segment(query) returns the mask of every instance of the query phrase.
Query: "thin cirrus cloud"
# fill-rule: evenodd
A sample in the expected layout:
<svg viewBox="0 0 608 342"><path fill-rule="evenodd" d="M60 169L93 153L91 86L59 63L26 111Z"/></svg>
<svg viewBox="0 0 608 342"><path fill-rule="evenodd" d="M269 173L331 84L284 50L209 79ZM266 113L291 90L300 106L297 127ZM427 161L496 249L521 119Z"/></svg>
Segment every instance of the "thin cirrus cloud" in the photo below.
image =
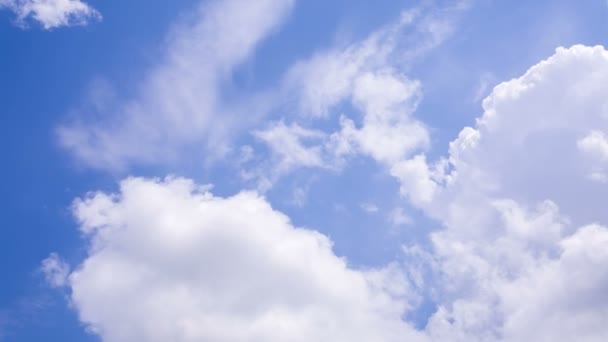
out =
<svg viewBox="0 0 608 342"><path fill-rule="evenodd" d="M235 114L237 110L222 101L219 91L220 85L228 80L232 70L249 57L259 42L269 34L285 19L293 6L294 0L268 0L256 1L228 0L201 3L196 10L193 21L179 25L172 32L165 47L164 61L149 71L134 97L115 105L104 106L101 113L82 113L73 120L58 127L57 134L60 144L71 152L78 161L89 167L106 170L123 170L134 164L158 164L174 162L183 157L179 152L192 145L201 146L212 144L214 148L206 151L221 154L225 152L225 138L247 125L247 121ZM253 103L247 109L256 108ZM93 120L100 116L102 120Z"/></svg>
<svg viewBox="0 0 608 342"><path fill-rule="evenodd" d="M44 29L48 30L64 26L85 25L92 21L96 21L101 20L102 16L98 11L86 3L79 0L0 0L0 9L7 8L16 14L15 23L20 26L25 27L28 21L37 21Z"/></svg>

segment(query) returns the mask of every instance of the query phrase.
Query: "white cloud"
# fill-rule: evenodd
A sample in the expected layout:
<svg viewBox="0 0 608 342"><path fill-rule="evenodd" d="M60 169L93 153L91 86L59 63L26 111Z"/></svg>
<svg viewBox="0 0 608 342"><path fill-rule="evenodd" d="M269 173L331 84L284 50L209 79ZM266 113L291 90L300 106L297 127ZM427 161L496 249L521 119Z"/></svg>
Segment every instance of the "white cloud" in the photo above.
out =
<svg viewBox="0 0 608 342"><path fill-rule="evenodd" d="M272 154L281 158L271 167L273 175L271 185L279 176L296 167L316 167L332 169L339 169L344 165L347 158L356 155L368 156L390 167L395 163L407 157L414 151L426 148L430 140L426 126L411 117L420 97L420 84L416 81L412 81L393 71L382 70L375 72L365 72L356 76L350 95L354 106L363 114L362 123L358 126L354 120L343 115L340 119L340 129L330 134L316 130L306 129L296 124L287 127L282 121L265 130L255 132L256 136L265 141ZM304 147L302 138L308 139L312 143Z"/></svg>
<svg viewBox="0 0 608 342"><path fill-rule="evenodd" d="M120 194L95 193L75 202L74 209L82 230L90 240L89 255L69 277L71 299L82 321L107 342L138 341L391 341L425 341L423 336L400 319L413 299L408 284L395 264L379 270L359 271L348 267L345 260L334 255L328 238L316 231L293 227L286 216L272 209L266 201L254 193L244 192L228 198L215 197L184 178L161 181L132 178L122 181Z"/></svg>
<svg viewBox="0 0 608 342"><path fill-rule="evenodd" d="M608 285L607 267L608 263L608 216L602 201L608 191L607 185L595 183L587 177L590 165L601 160L603 141L602 134L608 127L608 99L605 95L608 82L608 52L602 47L575 46L569 49L559 48L553 56L531 68L521 77L498 85L483 103L484 111L475 128L466 127L450 145L448 165L430 166L424 157L416 157L393 173L401 178L402 193L427 214L443 223L445 229L431 234L432 250L424 257L435 278L429 284L439 309L429 320L427 331L434 340L465 341L543 341L566 340L602 341L608 337L608 329L600 322L607 316L608 300L604 290Z"/></svg>
<svg viewBox="0 0 608 342"><path fill-rule="evenodd" d="M317 117L323 117L331 114L333 107L352 96L357 83L361 77L370 73L375 74L379 72L392 74L400 78L398 70L406 69L409 64L440 44L453 33L456 21L461 13L469 7L469 1L457 1L448 6L440 7L429 1L409 10L403 11L397 23L383 27L372 33L365 40L346 46L336 46L328 50L316 54L309 59L297 63L288 73L286 80L287 89L298 94L299 110L302 115ZM381 100L382 92L377 92L375 97ZM387 95L395 97L395 92Z"/></svg>
<svg viewBox="0 0 608 342"><path fill-rule="evenodd" d="M293 6L294 0L264 0L258 1L228 0L223 1L204 2L195 10L192 22L184 23L174 29L167 42L163 61L149 71L134 97L100 113L86 113L99 114L99 121L86 116L58 128L58 135L62 145L73 152L77 159L89 166L104 169L122 169L134 163L159 163L180 161L181 155L195 144L202 160L204 154L226 154L226 137L250 124L249 120L255 120L261 101L254 99L243 108L239 107L242 103L230 105L221 100L220 83L229 81L231 71L250 56L259 42L277 28ZM213 149L204 149L205 145L213 145ZM244 111L248 115L236 115Z"/></svg>
<svg viewBox="0 0 608 342"><path fill-rule="evenodd" d="M96 10L80 0L0 0L0 9L3 7L7 8L16 14L16 21L18 25L25 26L28 19L32 19L40 23L44 29L51 29L63 26L84 25L88 24L92 20L101 20L101 14Z"/></svg>
<svg viewBox="0 0 608 342"><path fill-rule="evenodd" d="M296 167L323 167L322 148L318 142L327 138L323 132L304 128L296 124L287 125L283 122L278 122L271 125L263 130L255 131L253 135L268 145L277 161L276 171L282 173Z"/></svg>
<svg viewBox="0 0 608 342"><path fill-rule="evenodd" d="M381 162L391 164L408 156L412 151L426 147L429 141L428 133L423 124L410 117L416 107L421 87L417 81L411 81L397 74L389 72L380 71L376 73L365 73L357 78L353 91L353 102L364 114L362 126L357 129L352 121L343 122L343 129L341 134L358 146L359 151Z"/></svg>
<svg viewBox="0 0 608 342"><path fill-rule="evenodd" d="M396 71L387 69L388 65L379 70L358 72L353 75L352 85L346 89L354 107L363 114L362 123L358 126L353 119L345 116L341 117L339 130L331 134L303 128L296 124L288 126L280 122L263 131L259 131L255 134L266 142L272 154L281 156L280 160L271 170L281 170L281 174L296 167L315 167L338 168L344 164L344 158L358 154L368 156L389 166L409 156L414 151L423 149L429 144L429 135L425 125L411 117L419 101L421 91L419 82L410 80ZM315 145L304 147L301 142L302 138L314 139ZM377 46L373 49L381 50L384 48Z"/></svg>
<svg viewBox="0 0 608 342"><path fill-rule="evenodd" d="M327 134L319 130L305 128L296 123L286 124L283 120L269 124L263 129L252 131L253 136L266 145L270 152L269 156L251 167L242 169L241 176L246 180L256 180L258 191L263 193L271 189L278 179L291 171L301 168L311 168L334 169L338 168L339 164L326 146L330 138ZM306 192L294 193L294 204L301 206Z"/></svg>
<svg viewBox="0 0 608 342"><path fill-rule="evenodd" d="M418 155L410 159L406 159L398 161L390 168L391 175L398 179L401 185L400 190L401 194L408 196L413 203L417 204L426 203L432 200L438 186L433 175L433 171L429 168L424 155ZM436 173L442 171L439 169Z"/></svg>
<svg viewBox="0 0 608 342"><path fill-rule="evenodd" d="M412 62L443 42L454 30L454 24L458 17L469 6L467 1L459 1L440 9L431 2L424 2L417 7L403 12L397 22L374 31L367 38L344 47L338 46L316 54L310 58L296 63L288 72L285 78L283 91L286 98L297 98L296 113L310 125L310 119L326 119L332 114L336 114L340 104L349 103L354 111L340 115L339 130L327 134L329 138L320 142L319 151L323 152L324 165L334 168L341 168L348 158L357 155L367 156L391 168L394 164L410 157L414 152L426 149L430 141L427 127L412 115L422 97L421 82L408 78L405 72ZM269 146L271 151L277 146Z"/></svg>
<svg viewBox="0 0 608 342"><path fill-rule="evenodd" d="M505 324L505 338L512 341L532 340L539 341L573 340L590 341L605 341L608 337L608 330L603 323L608 315L608 297L604 291L608 282L608 248L608 228L596 225L582 227L573 235L560 241L561 253L560 258L542 265L534 273L505 286L501 294L505 301L505 306L510 314Z"/></svg>
<svg viewBox="0 0 608 342"><path fill-rule="evenodd" d="M437 216L448 217L449 202L457 201L464 204L466 196L471 200L480 193L514 199L528 207L549 198L580 225L596 220L607 221L608 216L600 205L604 189L588 179L587 175L594 165L601 161L602 141L598 132L608 131L608 100L604 95L604 86L608 80L608 53L601 47L575 46L569 49L559 48L555 55L533 67L521 77L498 85L484 101L484 115L477 120L477 126L464 128L458 138L450 144L449 164L438 167L428 165L428 170L439 170L435 172L418 172L422 183L434 182L440 191L433 193ZM420 183L411 180L411 186L403 183L405 193L425 195L429 187L422 187L419 192L413 188ZM584 194L589 201L582 202L573 194ZM590 153L596 156L589 160Z"/></svg>
<svg viewBox="0 0 608 342"><path fill-rule="evenodd" d="M45 276L47 283L53 287L61 287L66 285L68 276L70 272L70 268L69 265L59 258L59 257L56 253L52 253L49 257L43 260L40 268Z"/></svg>
<svg viewBox="0 0 608 342"><path fill-rule="evenodd" d="M604 290L608 281L608 273L604 271L608 262L608 228L595 225L581 228L575 233L558 241L554 246L557 251L529 246L525 240L517 240L507 234L495 239L464 241L444 233L435 236L434 244L441 276L437 287L441 289L444 299L436 313L431 318L427 329L434 340L467 341L525 341L529 340L540 341L572 340L591 341L604 341L608 336L608 330L602 323L608 312L608 300Z"/></svg>
<svg viewBox="0 0 608 342"><path fill-rule="evenodd" d="M151 69L134 96L117 104L105 104L57 128L60 143L74 154L77 160L91 167L121 171L133 164L150 164L175 163L192 158L192 151L198 152L198 158L210 160L233 153L230 141L246 130L255 130L261 137L265 132L257 126L261 117L284 104L282 99L297 98L299 112L322 117L343 101L350 101L362 115L343 116L340 130L321 140L319 148L308 146L309 158L301 160L302 155L288 156L285 149L272 152L279 165L270 165L268 175L263 176L256 170L243 172L246 178L258 178L259 189L270 188L278 176L299 165L309 167L320 159L323 165L332 169L339 168L348 156L363 154L389 164L427 146L429 141L427 127L410 116L421 97L420 82L407 78L402 71L408 63L439 44L452 32L455 19L466 6L465 0L439 10L434 6L426 3L415 9L404 12L398 22L380 29L361 42L323 52L297 64L287 72L281 89L277 93L252 95L227 103L221 93L222 84L229 82L231 72L251 55L260 41L278 27L293 6L293 0L266 0L253 3L241 0L205 3L197 10L194 21L177 27L169 37L163 62ZM312 131L296 121L289 120L302 129ZM269 145L271 150L279 145ZM299 153L304 150L289 150Z"/></svg>

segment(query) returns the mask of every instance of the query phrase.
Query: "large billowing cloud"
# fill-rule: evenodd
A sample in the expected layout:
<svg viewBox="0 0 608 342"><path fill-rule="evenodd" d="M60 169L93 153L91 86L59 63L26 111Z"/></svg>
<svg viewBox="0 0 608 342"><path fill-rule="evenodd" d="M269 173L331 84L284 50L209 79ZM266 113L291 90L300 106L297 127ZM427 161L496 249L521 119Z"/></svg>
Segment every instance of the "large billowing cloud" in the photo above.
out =
<svg viewBox="0 0 608 342"><path fill-rule="evenodd" d="M416 299L408 288L408 284L394 264L383 269L360 271L349 268L345 260L334 255L328 238L315 231L294 227L286 216L272 209L266 201L254 193L244 192L228 198L215 197L205 188L183 179L167 179L162 181L131 178L122 182L120 194L96 193L75 202L74 209L82 231L90 242L88 258L68 277L72 301L82 321L107 342L140 341L400 341L421 341L422 335L401 320L401 316Z"/></svg>
<svg viewBox="0 0 608 342"><path fill-rule="evenodd" d="M175 28L168 40L163 61L149 72L133 98L119 101L116 105L104 105L101 113L84 113L76 121L59 127L58 132L60 143L74 154L78 160L91 167L106 169L122 169L134 163L158 163L179 161L184 150L196 144L199 154L195 159L203 159L202 145L213 144L214 148L206 152L221 154L225 152L224 139L248 121L243 117L252 118L260 113L254 113L256 105L251 103L240 117L233 113L240 110L221 101L220 87L227 82L233 70L250 56L259 42L277 27L288 14L293 4L294 0L264 0L258 1L228 0L203 2L193 15L194 19Z"/></svg>
<svg viewBox="0 0 608 342"><path fill-rule="evenodd" d="M475 193L495 197L507 197L530 205L546 199L552 200L572 219L581 224L599 220L604 222L608 221L608 213L603 208L601 199L605 194L606 186L603 182L607 157L608 99L605 94L608 81L608 52L602 47L575 46L568 49L558 48L555 55L531 68L521 77L498 85L484 101L484 115L478 119L476 128L468 127L462 130L459 136L450 146L449 165L442 161L437 165L419 168L421 174L436 171L434 183L427 186L437 190L434 201L453 202L466 193L471 198ZM422 193L404 184L402 191L417 203L424 202ZM446 205L435 205L443 218L448 214ZM454 170L442 176L436 173L447 167ZM585 200L579 198L584 194Z"/></svg>
<svg viewBox="0 0 608 342"><path fill-rule="evenodd" d="M102 17L99 12L85 3L79 0L0 0L0 9L3 7L8 8L16 14L16 20L17 24L23 26L29 18L38 22L46 29L51 29L63 26L81 25L85 25L91 20L98 20Z"/></svg>
<svg viewBox="0 0 608 342"><path fill-rule="evenodd" d="M533 67L522 77L498 85L484 102L484 115L478 120L475 128L465 128L451 145L449 157L431 166L423 156L400 162L393 170L393 174L401 179L403 193L430 216L442 222L445 229L431 234L432 250L422 256L432 271L432 281L427 284L433 289L439 310L431 317L427 329L435 340L466 341L502 340L507 341L605 341L608 337L608 330L603 322L608 316L608 227L608 218L605 203L608 187L601 175L605 170L605 135L608 130L608 52L602 47L575 46L569 49L559 48L553 56Z"/></svg>

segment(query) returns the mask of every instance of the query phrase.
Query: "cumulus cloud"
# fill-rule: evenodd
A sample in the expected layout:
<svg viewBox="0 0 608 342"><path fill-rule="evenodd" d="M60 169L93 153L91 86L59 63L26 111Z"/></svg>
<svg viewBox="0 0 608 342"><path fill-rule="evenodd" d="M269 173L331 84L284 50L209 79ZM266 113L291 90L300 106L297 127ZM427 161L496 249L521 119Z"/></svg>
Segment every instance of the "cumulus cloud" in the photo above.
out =
<svg viewBox="0 0 608 342"><path fill-rule="evenodd" d="M511 235L506 230L498 238L465 240L449 231L434 235L435 259L439 280L434 286L439 289L443 299L436 313L430 318L427 330L434 340L467 341L520 341L527 340L544 341L565 340L604 341L608 336L608 331L602 323L607 313L608 301L604 290L608 281L605 270L608 259L606 253L608 230L605 226L593 225L580 228L575 233L543 247ZM541 225L534 225L529 222L521 222L524 228L532 230L546 228Z"/></svg>
<svg viewBox="0 0 608 342"><path fill-rule="evenodd" d="M45 29L51 29L63 26L84 25L88 24L92 20L101 20L101 14L96 10L80 0L0 0L0 9L4 7L12 11L16 14L16 23L21 26L25 26L29 18L35 20Z"/></svg>
<svg viewBox="0 0 608 342"><path fill-rule="evenodd" d="M605 95L605 85L608 81L608 52L602 47L575 46L569 49L559 48L553 56L529 69L522 77L501 84L483 101L484 113L477 121L477 126L464 128L458 138L450 144L449 165L443 170L450 169L442 176L435 173L435 182L441 190L436 193L436 203L456 200L465 193L471 198L477 194L489 194L514 199L528 206L550 198L579 225L597 221L608 222L608 212L602 209L601 199L606 186L599 186L586 176L603 162L604 132L608 131L608 99ZM448 205L436 205L442 217L448 216ZM582 202L574 194L585 194L586 201ZM428 182L430 177L422 177L421 182Z"/></svg>
<svg viewBox="0 0 608 342"><path fill-rule="evenodd" d="M423 258L434 277L430 284L438 309L429 320L427 331L432 339L440 341L514 341L531 340L542 341L567 340L602 341L608 337L608 330L600 322L607 316L608 300L604 290L608 284L606 273L608 237L608 217L602 200L608 188L587 177L591 167L603 162L604 133L608 127L606 87L608 80L608 52L602 47L575 46L569 49L559 48L553 56L529 69L523 76L499 85L483 102L484 111L475 128L466 127L450 145L449 157L438 162L442 167L430 164L422 156L394 173L401 176L402 193L426 213L444 224L444 229L431 234L432 248Z"/></svg>
<svg viewBox="0 0 608 342"><path fill-rule="evenodd" d="M58 136L61 144L73 153L78 160L91 167L114 170L123 169L135 163L162 163L179 161L182 153L195 144L202 160L204 154L226 154L226 137L249 123L244 117L253 118L258 105L255 100L247 106L247 115L235 115L241 110L225 103L221 98L220 85L228 81L232 71L252 54L258 43L278 26L291 10L294 0L265 0L259 1L228 0L205 2L194 11L194 19L175 28L166 43L164 60L149 71L134 97L104 109L103 113L83 113L73 122L66 123L58 128ZM204 149L208 145L214 145L214 149Z"/></svg>
<svg viewBox="0 0 608 342"><path fill-rule="evenodd" d="M90 242L87 258L69 276L71 299L81 319L93 331L109 342L132 341L361 341L425 341L423 336L401 320L401 316L415 299L410 292L408 283L395 265L373 270L358 270L350 268L345 260L333 254L330 239L312 230L294 227L286 216L272 209L266 200L253 192L244 192L228 198L217 197L187 179L171 178L162 181L136 178L123 180L118 194L94 193L74 203L74 212L80 223L80 228Z"/></svg>

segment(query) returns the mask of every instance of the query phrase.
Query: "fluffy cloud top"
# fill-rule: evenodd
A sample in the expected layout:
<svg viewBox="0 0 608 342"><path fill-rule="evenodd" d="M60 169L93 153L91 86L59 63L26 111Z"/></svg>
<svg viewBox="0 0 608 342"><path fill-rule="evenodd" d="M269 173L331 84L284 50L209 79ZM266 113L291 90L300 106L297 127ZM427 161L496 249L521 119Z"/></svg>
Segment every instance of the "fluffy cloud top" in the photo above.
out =
<svg viewBox="0 0 608 342"><path fill-rule="evenodd" d="M569 49L559 48L553 56L533 67L521 77L499 85L483 103L485 112L474 128L465 128L451 145L449 157L435 165L429 165L423 156L401 162L392 172L401 180L402 192L430 216L442 222L446 229L431 234L432 249L423 257L432 275L430 284L439 308L430 319L427 329L433 339L441 341L550 341L563 340L602 341L608 339L608 330L602 322L608 315L608 298L605 290L608 285L608 227L608 218L603 199L608 192L606 185L588 177L589 172L599 165L604 165L604 136L608 129L608 99L605 95L608 82L608 52L602 47L575 46Z"/></svg>
<svg viewBox="0 0 608 342"><path fill-rule="evenodd" d="M428 189L438 185L433 210L442 211L436 216L449 217L450 203L455 201L461 203L478 195L509 198L530 206L547 199L554 202L577 224L582 225L592 222L608 222L608 212L603 209L602 199L605 195L606 187L590 179L589 175L602 170L605 165L605 135L608 130L608 99L605 87L608 82L608 52L601 46L593 47L575 46L569 49L559 48L553 56L529 69L522 77L498 85L483 103L484 115L478 119L476 128L464 128L458 138L451 143L448 168L453 171L442 174L433 170L444 171L446 164L421 166L418 174L434 175L434 177L421 177L410 186L404 183L404 193L410 193L412 199L429 196L428 191L415 191L414 186L423 183L429 183ZM579 197L584 195L586 201L581 201Z"/></svg>
<svg viewBox="0 0 608 342"><path fill-rule="evenodd" d="M47 30L63 26L84 25L93 20L100 20L101 16L99 12L85 3L79 0L0 0L0 8L5 7L16 13L16 22L20 25L25 25L27 19L32 19L40 23Z"/></svg>
<svg viewBox="0 0 608 342"><path fill-rule="evenodd" d="M254 193L245 192L228 198L216 197L190 181L182 179L160 181L133 178L122 181L120 194L96 193L75 202L74 211L80 222L82 231L90 240L89 255L79 268L69 275L71 298L83 322L107 342L140 341L383 341L421 340L420 335L400 319L412 297L403 278L393 265L381 270L360 271L349 268L345 260L334 255L328 238L311 230L293 227L286 216L272 209L266 201Z"/></svg>

